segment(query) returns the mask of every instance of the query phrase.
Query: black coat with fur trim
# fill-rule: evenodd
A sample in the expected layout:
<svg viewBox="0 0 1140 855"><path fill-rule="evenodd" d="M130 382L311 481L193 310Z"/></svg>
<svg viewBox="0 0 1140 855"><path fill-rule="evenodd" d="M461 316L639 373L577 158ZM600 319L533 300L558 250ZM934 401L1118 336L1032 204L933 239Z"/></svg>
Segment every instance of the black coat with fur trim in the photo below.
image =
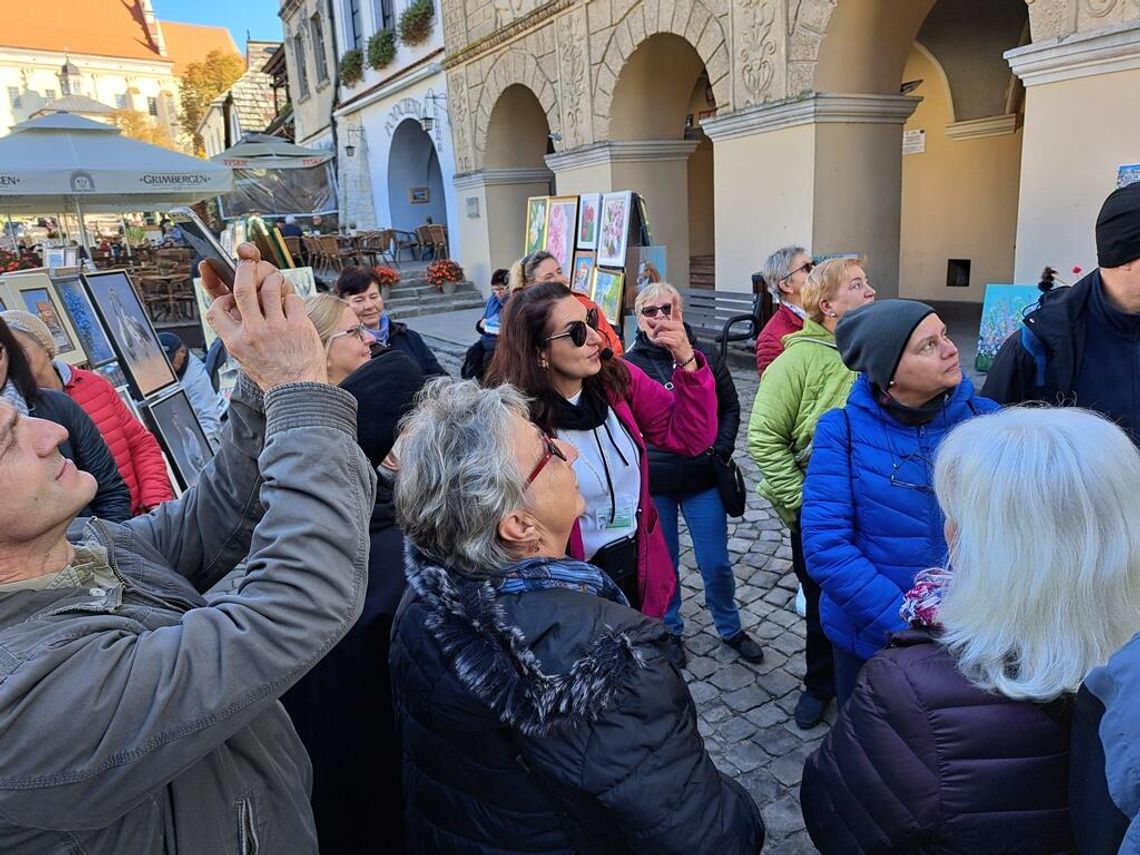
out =
<svg viewBox="0 0 1140 855"><path fill-rule="evenodd" d="M715 853L759 853L765 835L760 813L745 789L717 771L698 732L695 707L680 673L667 659L667 632L661 623L603 598L562 588L494 597L489 586L465 581L408 553L409 589L397 615L390 656L397 723L403 745L406 843L408 853Z"/></svg>

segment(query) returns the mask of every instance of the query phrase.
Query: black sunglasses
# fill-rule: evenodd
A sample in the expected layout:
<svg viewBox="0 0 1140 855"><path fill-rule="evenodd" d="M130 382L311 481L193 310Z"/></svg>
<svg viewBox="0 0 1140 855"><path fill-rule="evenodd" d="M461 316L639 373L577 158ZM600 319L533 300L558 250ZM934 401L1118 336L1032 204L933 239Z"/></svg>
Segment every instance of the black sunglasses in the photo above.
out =
<svg viewBox="0 0 1140 855"><path fill-rule="evenodd" d="M673 306L670 302L669 304L653 305L644 306L641 310L641 315L648 318L656 317L659 312L666 318L670 318Z"/></svg>
<svg viewBox="0 0 1140 855"><path fill-rule="evenodd" d="M576 320L569 323L565 332L545 338L544 343L548 343L561 338L569 338L575 347L581 347L586 343L588 336L588 329L597 330L599 319L597 308L587 310L585 321Z"/></svg>

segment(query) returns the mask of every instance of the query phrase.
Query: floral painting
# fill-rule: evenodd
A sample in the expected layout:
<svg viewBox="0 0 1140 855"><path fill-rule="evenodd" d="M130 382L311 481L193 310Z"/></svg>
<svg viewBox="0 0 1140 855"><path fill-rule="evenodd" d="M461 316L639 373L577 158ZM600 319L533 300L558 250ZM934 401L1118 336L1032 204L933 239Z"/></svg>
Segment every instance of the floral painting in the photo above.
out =
<svg viewBox="0 0 1140 855"><path fill-rule="evenodd" d="M626 251L630 220L632 194L628 191L604 194L601 208L600 231L598 241L597 264L606 266L624 268L626 261Z"/></svg>
<svg viewBox="0 0 1140 855"><path fill-rule="evenodd" d="M594 252L579 252L575 254L573 267L570 278L571 287L573 291L589 295L591 289L592 279L591 275L594 267Z"/></svg>
<svg viewBox="0 0 1140 855"><path fill-rule="evenodd" d="M601 194L585 194L580 197L578 216L577 241L577 249L592 250L597 249L597 240L599 213L601 202Z"/></svg>
<svg viewBox="0 0 1140 855"><path fill-rule="evenodd" d="M544 248L546 241L547 211L548 197L530 197L527 202L524 242L524 254L528 255Z"/></svg>
<svg viewBox="0 0 1140 855"><path fill-rule="evenodd" d="M573 258L578 196L549 198L548 205L546 238L544 248L555 257L564 272L568 272Z"/></svg>
<svg viewBox="0 0 1140 855"><path fill-rule="evenodd" d="M590 297L598 305L606 319L619 328L623 293L624 273L620 271L606 270L595 266L593 273L593 282Z"/></svg>
<svg viewBox="0 0 1140 855"><path fill-rule="evenodd" d="M1002 344L1013 334L1019 331L1025 314L1036 305L1042 293L1035 285L1004 285L990 284L986 287L979 333L975 369L979 372L988 372Z"/></svg>

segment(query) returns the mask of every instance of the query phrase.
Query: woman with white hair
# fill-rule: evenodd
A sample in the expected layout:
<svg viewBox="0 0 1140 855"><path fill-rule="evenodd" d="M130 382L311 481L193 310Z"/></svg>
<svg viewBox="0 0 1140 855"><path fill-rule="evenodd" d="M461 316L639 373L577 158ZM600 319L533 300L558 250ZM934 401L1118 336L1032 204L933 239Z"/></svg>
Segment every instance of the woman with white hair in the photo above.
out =
<svg viewBox="0 0 1140 855"><path fill-rule="evenodd" d="M570 852L757 853L764 839L761 815L746 790L715 769L698 731L694 704L679 670L670 663L665 625L629 608L620 589L600 569L565 556L571 529L584 506L574 469L575 448L531 424L527 400L510 384L483 390L474 383L439 379L426 386L415 411L403 422L395 494L397 519L407 538L406 570L409 586L394 625L390 658L397 725L404 755L405 851L412 853Z"/></svg>
<svg viewBox="0 0 1140 855"><path fill-rule="evenodd" d="M808 833L822 852L1054 853L1074 851L1068 793L1070 727L1074 695L1088 671L1101 664L1140 627L1140 455L1122 431L1099 415L1080 409L1015 408L964 422L945 439L935 461L934 490L946 520L949 560L945 570L924 571L903 603L902 617L910 626L864 666L852 696L823 744L806 762L800 795Z"/></svg>
<svg viewBox="0 0 1140 855"><path fill-rule="evenodd" d="M784 350L783 337L802 329L805 315L800 292L813 268L813 264L804 247L792 245L777 250L768 257L763 268L764 280L773 299L778 301L778 307L761 331L756 340L755 353L758 376L762 378L767 368Z"/></svg>

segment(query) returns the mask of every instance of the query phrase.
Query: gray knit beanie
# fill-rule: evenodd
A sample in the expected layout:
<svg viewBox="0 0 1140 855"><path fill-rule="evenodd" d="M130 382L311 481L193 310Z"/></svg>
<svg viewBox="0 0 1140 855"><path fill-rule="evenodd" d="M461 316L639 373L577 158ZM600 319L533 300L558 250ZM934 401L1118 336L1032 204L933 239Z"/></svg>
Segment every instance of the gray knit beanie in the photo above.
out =
<svg viewBox="0 0 1140 855"><path fill-rule="evenodd" d="M893 379L909 338L924 318L935 311L930 305L919 301L900 299L886 299L877 301L847 312L838 322L835 333L836 344L844 364L851 370L866 374L872 383L885 390Z"/></svg>

